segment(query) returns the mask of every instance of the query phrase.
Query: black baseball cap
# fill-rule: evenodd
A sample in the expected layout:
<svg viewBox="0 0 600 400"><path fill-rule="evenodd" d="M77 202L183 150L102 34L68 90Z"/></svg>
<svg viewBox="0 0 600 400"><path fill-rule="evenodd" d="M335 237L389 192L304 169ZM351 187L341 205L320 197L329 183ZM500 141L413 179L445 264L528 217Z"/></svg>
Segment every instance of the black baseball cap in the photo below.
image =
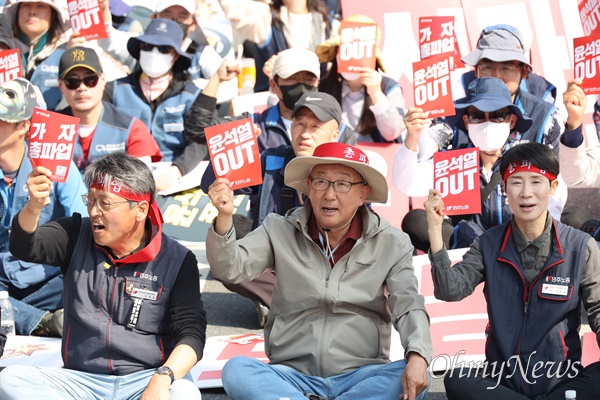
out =
<svg viewBox="0 0 600 400"><path fill-rule="evenodd" d="M306 107L312 111L320 121L326 122L335 119L340 126L342 119L342 111L339 102L332 96L326 93L320 92L307 92L295 104L292 114L292 119L300 108Z"/></svg>
<svg viewBox="0 0 600 400"><path fill-rule="evenodd" d="M102 69L101 64L98 56L94 50L86 47L74 47L67 50L61 56L59 64L59 76L62 80L66 74L75 68L81 67L86 68L97 74L102 74Z"/></svg>

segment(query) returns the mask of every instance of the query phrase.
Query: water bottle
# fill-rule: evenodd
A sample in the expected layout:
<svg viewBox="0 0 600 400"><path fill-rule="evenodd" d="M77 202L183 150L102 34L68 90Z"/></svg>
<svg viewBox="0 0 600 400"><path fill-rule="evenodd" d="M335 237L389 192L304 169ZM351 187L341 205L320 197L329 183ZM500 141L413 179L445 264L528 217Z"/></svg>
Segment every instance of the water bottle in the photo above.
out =
<svg viewBox="0 0 600 400"><path fill-rule="evenodd" d="M565 391L565 400L576 400L576 391L574 390L569 390Z"/></svg>
<svg viewBox="0 0 600 400"><path fill-rule="evenodd" d="M15 335L14 311L12 305L9 300L9 295L7 291L0 291L0 317L1 321L0 328L2 332L5 336Z"/></svg>

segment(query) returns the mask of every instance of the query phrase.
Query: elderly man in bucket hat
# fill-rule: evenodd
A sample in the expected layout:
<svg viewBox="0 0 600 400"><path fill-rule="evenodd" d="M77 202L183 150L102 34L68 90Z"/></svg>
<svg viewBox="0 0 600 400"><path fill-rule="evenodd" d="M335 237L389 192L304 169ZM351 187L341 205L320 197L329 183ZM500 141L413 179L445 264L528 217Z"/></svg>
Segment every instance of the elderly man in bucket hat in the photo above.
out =
<svg viewBox="0 0 600 400"><path fill-rule="evenodd" d="M233 196L229 181L221 178L212 184L208 194L219 213L206 239L207 254L212 273L220 279L236 282L252 279L271 266L277 271L272 306L265 329L265 345L270 364L244 357L234 357L225 365L222 377L225 389L231 398L248 400L285 397L323 399L343 397L347 399L398 399L402 394L405 399L423 398L428 384L427 366L432 354L428 317L424 307L424 299L418 293L412 262L412 247L406 235L366 208L365 201L385 203L389 197L385 176L369 164L366 154L358 148L342 143L332 142L319 145L311 156L300 156L290 161L285 170L285 184L308 196L303 206L289 211L285 216L270 214L259 227L238 241L232 224ZM390 362L389 353L392 324L398 330L405 353L404 360Z"/></svg>
<svg viewBox="0 0 600 400"><path fill-rule="evenodd" d="M534 121L524 116L520 108L512 102L510 93L504 81L491 77L483 77L470 83L468 101L455 104L457 114L453 118L455 127L466 135L468 142L452 148L478 147L480 151L480 172L482 212L444 221L443 234L445 245L449 248L468 247L475 238L488 229L509 220L512 214L506 202L506 196L502 189L499 173L500 158L505 151L516 145L510 138L516 133L529 131ZM433 159L417 160L417 151L398 151L394 162L393 177L395 185L405 193L427 195L429 188L433 186ZM409 234L414 245L423 251L427 251L429 247L429 239L426 227L426 215L424 209L415 209L408 212L402 223L403 230ZM550 203L550 212L555 218L560 219L566 189L565 185L560 185ZM417 121L413 120L407 124L408 130L406 146L411 146L418 142L418 138L423 127L423 120Z"/></svg>

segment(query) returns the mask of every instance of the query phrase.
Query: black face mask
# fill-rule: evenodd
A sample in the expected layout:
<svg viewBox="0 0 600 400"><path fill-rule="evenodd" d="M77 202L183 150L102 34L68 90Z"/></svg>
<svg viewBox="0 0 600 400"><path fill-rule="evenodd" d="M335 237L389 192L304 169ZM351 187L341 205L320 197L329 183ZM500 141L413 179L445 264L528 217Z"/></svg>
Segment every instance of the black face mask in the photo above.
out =
<svg viewBox="0 0 600 400"><path fill-rule="evenodd" d="M307 84L301 83L292 85L280 86L279 87L282 93L283 98L280 99L283 103L288 109L293 110L296 103L300 98L300 97L306 93L318 91L316 87Z"/></svg>

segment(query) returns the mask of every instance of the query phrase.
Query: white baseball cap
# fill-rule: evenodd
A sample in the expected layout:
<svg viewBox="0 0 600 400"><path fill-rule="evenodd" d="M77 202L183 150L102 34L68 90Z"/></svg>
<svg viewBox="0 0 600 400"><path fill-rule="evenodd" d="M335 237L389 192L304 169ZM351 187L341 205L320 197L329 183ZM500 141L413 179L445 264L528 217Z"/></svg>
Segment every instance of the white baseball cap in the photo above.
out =
<svg viewBox="0 0 600 400"><path fill-rule="evenodd" d="M274 63L273 70L273 74L285 79L300 71L307 71L313 73L318 78L320 78L320 67L319 60L316 54L312 51L304 49L288 49L279 53Z"/></svg>

